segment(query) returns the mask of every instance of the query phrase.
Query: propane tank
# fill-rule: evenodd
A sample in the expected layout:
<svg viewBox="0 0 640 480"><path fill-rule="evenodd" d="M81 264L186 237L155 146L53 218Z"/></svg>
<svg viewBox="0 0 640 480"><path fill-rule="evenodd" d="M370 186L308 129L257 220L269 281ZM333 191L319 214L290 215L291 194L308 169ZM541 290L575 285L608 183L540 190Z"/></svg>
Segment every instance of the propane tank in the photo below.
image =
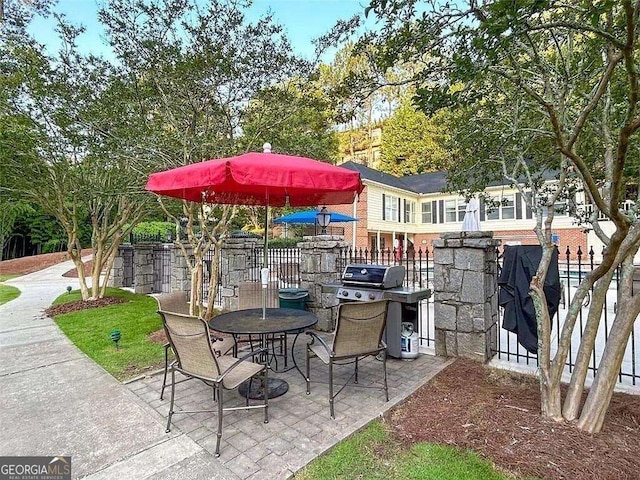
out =
<svg viewBox="0 0 640 480"><path fill-rule="evenodd" d="M401 322L401 352L400 357L403 359L414 359L418 357L418 334L414 330L414 326L412 322Z"/></svg>

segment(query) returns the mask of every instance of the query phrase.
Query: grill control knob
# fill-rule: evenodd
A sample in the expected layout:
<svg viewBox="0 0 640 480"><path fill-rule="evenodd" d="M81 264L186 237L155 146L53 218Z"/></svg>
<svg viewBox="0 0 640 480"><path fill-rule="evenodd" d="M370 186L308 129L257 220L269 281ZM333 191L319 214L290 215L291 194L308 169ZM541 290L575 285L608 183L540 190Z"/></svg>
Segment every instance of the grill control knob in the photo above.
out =
<svg viewBox="0 0 640 480"><path fill-rule="evenodd" d="M342 293L343 296L347 297L349 294L349 292L345 290L343 290Z"/></svg>
<svg viewBox="0 0 640 480"><path fill-rule="evenodd" d="M375 295L374 293L370 293L369 295L369 299L371 300L375 300Z"/></svg>
<svg viewBox="0 0 640 480"><path fill-rule="evenodd" d="M359 291L355 293L355 297L357 298L361 298L362 296L361 291L360 293Z"/></svg>

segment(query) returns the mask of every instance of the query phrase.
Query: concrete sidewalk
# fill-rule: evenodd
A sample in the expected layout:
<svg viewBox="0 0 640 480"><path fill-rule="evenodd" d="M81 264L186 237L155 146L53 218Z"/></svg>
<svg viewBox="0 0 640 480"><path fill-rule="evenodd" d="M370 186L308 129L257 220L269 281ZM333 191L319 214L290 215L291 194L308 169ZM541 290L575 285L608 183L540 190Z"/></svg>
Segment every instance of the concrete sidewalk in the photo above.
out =
<svg viewBox="0 0 640 480"><path fill-rule="evenodd" d="M0 423L3 427L0 443L0 456L42 455L72 455L72 477L127 478L145 478L159 474L171 479L174 472L185 478L237 478L218 462L211 468L215 459L192 440L177 429L170 434L165 434L164 419L129 390L77 349L43 312L57 296L65 292L67 286L80 287L77 279L61 277L63 273L74 267L73 262L65 262L50 268L5 282L20 289L22 294L16 299L0 307Z"/></svg>

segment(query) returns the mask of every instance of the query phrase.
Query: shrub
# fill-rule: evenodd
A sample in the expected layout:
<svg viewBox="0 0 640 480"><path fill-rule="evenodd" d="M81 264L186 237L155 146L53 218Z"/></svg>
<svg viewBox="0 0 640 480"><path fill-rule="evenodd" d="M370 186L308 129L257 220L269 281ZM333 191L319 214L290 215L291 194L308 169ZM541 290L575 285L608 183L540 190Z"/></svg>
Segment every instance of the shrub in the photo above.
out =
<svg viewBox="0 0 640 480"><path fill-rule="evenodd" d="M302 238L276 238L268 241L268 246L274 248L287 248L296 247L297 243L302 241Z"/></svg>

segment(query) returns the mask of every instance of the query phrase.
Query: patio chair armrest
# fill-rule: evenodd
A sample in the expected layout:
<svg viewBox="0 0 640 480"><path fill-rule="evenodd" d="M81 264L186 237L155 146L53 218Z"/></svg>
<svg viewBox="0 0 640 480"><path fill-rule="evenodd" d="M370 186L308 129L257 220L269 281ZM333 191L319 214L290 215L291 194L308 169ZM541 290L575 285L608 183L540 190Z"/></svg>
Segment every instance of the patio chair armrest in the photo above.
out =
<svg viewBox="0 0 640 480"><path fill-rule="evenodd" d="M317 339L321 345L325 348L329 356L333 356L334 355L332 350L328 345L325 340L314 332L312 331L307 331L306 334L312 337L312 343Z"/></svg>
<svg viewBox="0 0 640 480"><path fill-rule="evenodd" d="M251 357L255 356L255 355L264 353L268 353L268 351L265 347L261 349L258 349L248 353L242 357L239 358L223 372L218 379L220 381L224 380L224 379L228 374L230 372L239 365L244 362Z"/></svg>

